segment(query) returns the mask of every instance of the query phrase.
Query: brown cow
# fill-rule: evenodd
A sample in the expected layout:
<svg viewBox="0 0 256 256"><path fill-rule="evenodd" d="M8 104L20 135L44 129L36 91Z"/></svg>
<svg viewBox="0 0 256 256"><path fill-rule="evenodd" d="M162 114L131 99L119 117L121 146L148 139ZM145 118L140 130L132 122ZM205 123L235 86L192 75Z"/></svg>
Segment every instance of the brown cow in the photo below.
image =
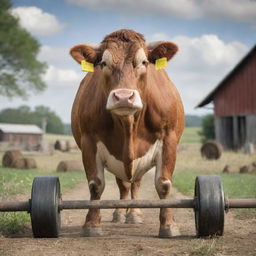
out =
<svg viewBox="0 0 256 256"><path fill-rule="evenodd" d="M73 47L70 52L73 58L79 63L83 60L93 63L95 67L95 71L86 75L82 81L74 102L72 112L72 130L76 141L82 152L84 166L91 196L91 200L99 200L104 189L104 168L114 174L120 191L120 199L127 199L131 189L131 199L137 199L142 176L150 169L155 166L155 186L160 198L165 200L169 196L172 184L172 175L174 170L176 158L176 150L184 125L184 117L183 106L179 94L164 70L156 70L154 66L156 59L164 57L170 60L179 48L173 42L158 42L146 44L143 35L130 30L120 30L107 35L99 45L81 44ZM169 237L179 233L170 209L160 209L160 224L159 237ZM94 236L101 235L100 219L100 209L89 209L83 229L85 236ZM142 223L142 215L139 209L130 209L126 215L126 223ZM116 209L113 214L113 221L118 222L124 219L125 209Z"/></svg>

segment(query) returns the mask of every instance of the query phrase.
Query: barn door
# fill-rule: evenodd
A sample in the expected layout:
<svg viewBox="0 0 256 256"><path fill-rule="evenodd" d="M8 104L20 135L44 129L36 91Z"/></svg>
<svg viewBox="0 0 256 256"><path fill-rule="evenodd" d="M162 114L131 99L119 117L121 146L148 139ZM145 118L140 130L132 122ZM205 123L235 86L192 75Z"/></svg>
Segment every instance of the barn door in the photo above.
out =
<svg viewBox="0 0 256 256"><path fill-rule="evenodd" d="M246 120L245 116L233 116L233 139L234 149L237 150L241 149L245 144L246 140Z"/></svg>
<svg viewBox="0 0 256 256"><path fill-rule="evenodd" d="M246 141L246 117L244 116L239 116L238 119L238 128L239 144L239 148L243 147L245 145Z"/></svg>

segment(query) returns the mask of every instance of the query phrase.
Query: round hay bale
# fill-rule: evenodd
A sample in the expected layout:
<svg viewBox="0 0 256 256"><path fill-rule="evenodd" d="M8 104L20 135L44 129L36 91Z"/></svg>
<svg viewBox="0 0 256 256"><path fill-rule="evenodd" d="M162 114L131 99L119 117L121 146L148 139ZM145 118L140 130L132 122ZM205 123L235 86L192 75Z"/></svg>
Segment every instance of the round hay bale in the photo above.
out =
<svg viewBox="0 0 256 256"><path fill-rule="evenodd" d="M223 170L222 172L225 173L230 173L230 166L228 165L226 165Z"/></svg>
<svg viewBox="0 0 256 256"><path fill-rule="evenodd" d="M57 141L54 143L54 149L57 150L61 150L61 144L59 140L55 140Z"/></svg>
<svg viewBox="0 0 256 256"><path fill-rule="evenodd" d="M202 145L201 149L201 153L202 157L203 157L210 160L216 160L220 158L223 151L222 145L218 142L214 140L208 140Z"/></svg>
<svg viewBox="0 0 256 256"><path fill-rule="evenodd" d="M256 162L253 162L253 163L249 165L249 172L252 173L256 173Z"/></svg>
<svg viewBox="0 0 256 256"><path fill-rule="evenodd" d="M19 158L21 159L18 159L14 162L14 166L13 167L17 169L26 169L26 162L25 158Z"/></svg>
<svg viewBox="0 0 256 256"><path fill-rule="evenodd" d="M36 159L30 158L25 158L26 168L27 169L32 169L37 168L37 164L35 160Z"/></svg>
<svg viewBox="0 0 256 256"><path fill-rule="evenodd" d="M239 173L243 174L244 173L248 173L249 171L249 166L245 165L246 166L242 166L239 171Z"/></svg>
<svg viewBox="0 0 256 256"><path fill-rule="evenodd" d="M3 154L2 162L2 166L5 167L14 168L15 166L14 167L15 162L19 159L22 159L23 157L22 153L20 151L16 150L12 150L10 151L6 151L4 155Z"/></svg>
<svg viewBox="0 0 256 256"><path fill-rule="evenodd" d="M56 150L63 151L61 152L67 151L67 142L63 140L56 140L55 144L54 145L54 149Z"/></svg>
<svg viewBox="0 0 256 256"><path fill-rule="evenodd" d="M251 170L250 171L251 173L255 173L256 175L256 167L252 166Z"/></svg>
<svg viewBox="0 0 256 256"><path fill-rule="evenodd" d="M57 172L67 172L71 171L84 170L84 168L82 163L83 162L74 160L71 160L67 161L62 161L58 164L57 168Z"/></svg>
<svg viewBox="0 0 256 256"><path fill-rule="evenodd" d="M224 173L234 173L238 172L237 168L234 167L229 165L226 165L222 171Z"/></svg>

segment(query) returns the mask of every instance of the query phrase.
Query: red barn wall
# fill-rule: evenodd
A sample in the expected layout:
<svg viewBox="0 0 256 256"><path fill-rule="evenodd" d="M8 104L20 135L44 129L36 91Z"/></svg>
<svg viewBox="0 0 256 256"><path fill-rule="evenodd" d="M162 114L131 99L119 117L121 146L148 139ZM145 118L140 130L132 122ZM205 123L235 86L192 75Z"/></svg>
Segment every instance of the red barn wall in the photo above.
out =
<svg viewBox="0 0 256 256"><path fill-rule="evenodd" d="M40 134L29 134L11 133L4 133L0 131L0 142L7 143L10 145L19 147L23 149L30 149L28 150L38 147L41 143L42 139L42 135Z"/></svg>
<svg viewBox="0 0 256 256"><path fill-rule="evenodd" d="M214 107L215 115L219 117L238 115L256 114L256 54L255 51L253 55L245 61L227 81L223 84L221 89L214 94Z"/></svg>

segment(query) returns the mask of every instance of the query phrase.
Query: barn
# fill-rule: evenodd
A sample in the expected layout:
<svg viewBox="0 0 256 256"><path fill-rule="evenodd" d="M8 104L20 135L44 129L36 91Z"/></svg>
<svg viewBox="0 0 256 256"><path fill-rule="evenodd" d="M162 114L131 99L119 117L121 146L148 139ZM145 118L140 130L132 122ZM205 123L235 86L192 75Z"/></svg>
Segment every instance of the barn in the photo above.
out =
<svg viewBox="0 0 256 256"><path fill-rule="evenodd" d="M216 87L213 91L208 94L196 107L203 107L212 102L214 106L215 128L215 135L217 140L222 144L225 149L237 150L242 148L246 145L252 145L256 146L256 44L249 52L234 68Z"/></svg>
<svg viewBox="0 0 256 256"><path fill-rule="evenodd" d="M14 124L0 123L0 147L2 151L9 149L31 150L36 150L39 148L42 141L43 132L38 126L34 125L18 124Z"/></svg>

